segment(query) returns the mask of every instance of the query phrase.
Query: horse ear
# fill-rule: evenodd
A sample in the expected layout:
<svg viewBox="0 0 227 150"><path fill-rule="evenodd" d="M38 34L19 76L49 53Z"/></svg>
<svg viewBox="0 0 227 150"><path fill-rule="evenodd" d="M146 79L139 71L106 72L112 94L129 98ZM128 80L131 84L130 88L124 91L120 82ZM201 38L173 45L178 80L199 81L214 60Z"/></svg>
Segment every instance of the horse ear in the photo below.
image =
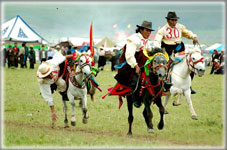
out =
<svg viewBox="0 0 227 150"><path fill-rule="evenodd" d="M87 53L90 57L91 55L91 51L89 50L88 49Z"/></svg>

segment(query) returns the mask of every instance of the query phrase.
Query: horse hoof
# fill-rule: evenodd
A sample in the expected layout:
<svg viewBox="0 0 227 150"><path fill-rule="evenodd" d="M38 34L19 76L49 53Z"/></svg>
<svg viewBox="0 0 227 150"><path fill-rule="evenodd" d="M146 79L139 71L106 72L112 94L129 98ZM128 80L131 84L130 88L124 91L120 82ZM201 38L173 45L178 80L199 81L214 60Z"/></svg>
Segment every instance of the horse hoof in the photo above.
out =
<svg viewBox="0 0 227 150"><path fill-rule="evenodd" d="M163 129L164 125L163 123L159 123L158 125L158 129L161 130Z"/></svg>
<svg viewBox="0 0 227 150"><path fill-rule="evenodd" d="M168 114L168 111L166 110L165 109L164 114Z"/></svg>
<svg viewBox="0 0 227 150"><path fill-rule="evenodd" d="M132 132L128 132L127 135L130 137L132 137Z"/></svg>
<svg viewBox="0 0 227 150"><path fill-rule="evenodd" d="M71 125L74 126L76 126L76 122L72 121L71 120Z"/></svg>
<svg viewBox="0 0 227 150"><path fill-rule="evenodd" d="M193 120L198 120L198 117L194 115L192 117Z"/></svg>
<svg viewBox="0 0 227 150"><path fill-rule="evenodd" d="M69 128L69 126L67 125L65 125L64 128Z"/></svg>
<svg viewBox="0 0 227 150"><path fill-rule="evenodd" d="M154 133L155 132L154 129L150 128L148 128L147 131L149 133Z"/></svg>
<svg viewBox="0 0 227 150"><path fill-rule="evenodd" d="M83 118L82 122L85 124L87 124L87 122L88 122L86 118Z"/></svg>
<svg viewBox="0 0 227 150"><path fill-rule="evenodd" d="M173 106L178 106L182 104L179 103L173 103Z"/></svg>
<svg viewBox="0 0 227 150"><path fill-rule="evenodd" d="M55 122L56 121L52 122L51 128L55 128L56 124L55 126Z"/></svg>

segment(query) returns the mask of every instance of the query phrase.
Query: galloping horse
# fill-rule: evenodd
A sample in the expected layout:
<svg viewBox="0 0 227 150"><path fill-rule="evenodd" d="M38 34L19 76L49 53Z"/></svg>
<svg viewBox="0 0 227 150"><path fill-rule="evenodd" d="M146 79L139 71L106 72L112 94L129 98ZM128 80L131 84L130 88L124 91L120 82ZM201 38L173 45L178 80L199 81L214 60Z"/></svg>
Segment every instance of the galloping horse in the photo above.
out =
<svg viewBox="0 0 227 150"><path fill-rule="evenodd" d="M91 76L91 68L92 58L87 54L82 54L79 58L78 64L75 71L75 75L74 76L71 72L70 74L69 85L67 92L67 95L71 104L72 108L72 112L71 123L72 126L75 126L76 122L75 109L75 100L80 100L80 103L79 103L83 113L83 123L87 123L88 116L87 111L88 110L87 103L87 96L88 92L87 89L86 84ZM63 110L65 114L65 118L64 123L65 123L65 127L68 127L67 112L67 108L66 101L62 101L64 105Z"/></svg>
<svg viewBox="0 0 227 150"><path fill-rule="evenodd" d="M159 107L160 119L158 126L158 129L163 129L164 125L164 108L162 104L161 99L163 88L163 80L165 79L167 72L167 66L168 56L164 54L163 50L157 48L152 51L153 52L149 58L146 62L144 66L145 71L143 72L141 76L141 80L138 87L142 87L137 89L132 95L127 96L127 102L128 110L129 114L128 119L129 126L128 135L132 135L132 126L133 118L134 120L132 109L133 111L133 97L141 99L145 106L143 113L144 118L147 125L147 131L150 133L154 133L153 125L152 121L153 115L150 106L152 102L158 106Z"/></svg>
<svg viewBox="0 0 227 150"><path fill-rule="evenodd" d="M169 58L168 57L167 53L162 50L163 49L155 48L149 53L149 57L147 51L143 50L143 59L145 59L145 64L141 69L145 71L141 73L141 74L137 79L137 83L135 87L130 87L117 83L113 88L109 88L107 94L102 97L103 99L108 95L118 95L119 97L119 108L120 108L123 102L122 100L122 96L126 97L127 101L127 105L129 114L128 119L129 126L128 135L132 135L132 125L134 117L133 116L133 101L137 100L143 102L145 106L143 113L148 129L147 131L150 133L154 133L153 125L152 120L153 115L150 106L152 102L158 106L159 107L160 117L160 121L158 125L158 129L163 129L164 125L163 114L164 116L164 108L162 104L161 99L163 88L163 81L166 77L167 73L167 62ZM128 67L124 65L123 65L123 67Z"/></svg>
<svg viewBox="0 0 227 150"><path fill-rule="evenodd" d="M174 101L173 104L175 106L180 105L180 101L182 94L185 96L190 109L192 119L198 120L196 119L198 119L194 109L192 103L190 95L191 95L191 90L190 88L191 84L191 80L190 73L193 72L199 76L202 77L200 76L204 75L205 69L205 65L204 58L202 55L201 50L197 47L192 48L194 49L190 49L187 51L185 51L185 55L182 56L184 57L180 59L180 62L174 65L171 74L172 84L173 84L170 89L170 92L168 92L165 98L164 105L165 108L171 96L179 95L177 101ZM167 114L168 112L166 111L165 113Z"/></svg>

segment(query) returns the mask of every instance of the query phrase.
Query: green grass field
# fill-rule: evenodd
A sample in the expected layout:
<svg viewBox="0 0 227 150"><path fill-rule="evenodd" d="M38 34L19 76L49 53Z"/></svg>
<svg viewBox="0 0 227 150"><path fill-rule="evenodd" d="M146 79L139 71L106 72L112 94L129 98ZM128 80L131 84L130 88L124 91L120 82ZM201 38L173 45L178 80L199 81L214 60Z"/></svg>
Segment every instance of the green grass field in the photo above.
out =
<svg viewBox="0 0 227 150"><path fill-rule="evenodd" d="M122 108L118 109L118 96L109 96L102 100L101 97L106 94L108 88L116 84L114 76L117 72L111 72L109 65L105 66L104 71L100 72L96 79L100 85L103 92L96 91L95 102L92 102L88 96L88 112L90 117L87 124L82 124L82 113L76 100L76 111L77 123L75 127L71 126L65 129L63 119L64 121L63 105L59 93L54 93L55 106L58 118L55 129L51 129L51 116L49 108L43 99L40 94L39 87L36 77L36 72L38 65L37 63L34 70L26 69L12 69L4 68L4 112L3 116L4 120L3 125L3 145L8 148L21 147L37 148L56 147L80 147L93 148L95 147L108 148L112 147L117 148L138 148L136 147L157 148L186 148L195 147L199 148L210 147L224 147L224 75L209 75L210 67L207 67L205 76L201 77L195 76L192 86L198 93L192 96L192 101L196 112L198 116L198 120L192 120L188 106L184 97L182 101L182 105L176 107L172 106L172 100L168 103L167 107L169 114L164 116L165 122L164 130L158 130L157 125L160 119L157 105L150 105L154 115L153 121L155 132L154 134L147 133L147 128L142 113L144 106L137 108L134 107L134 120L132 128L133 136L127 137L128 125L128 119L127 103L125 99ZM71 105L67 102L69 110L69 121L71 113Z"/></svg>

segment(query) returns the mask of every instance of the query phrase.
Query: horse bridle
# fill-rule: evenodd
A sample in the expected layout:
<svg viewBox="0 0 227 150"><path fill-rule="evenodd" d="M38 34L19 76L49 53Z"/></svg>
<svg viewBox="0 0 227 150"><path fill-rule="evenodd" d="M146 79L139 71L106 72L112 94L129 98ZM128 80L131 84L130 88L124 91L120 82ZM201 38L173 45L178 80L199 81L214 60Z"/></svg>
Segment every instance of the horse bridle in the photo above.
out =
<svg viewBox="0 0 227 150"><path fill-rule="evenodd" d="M158 69L159 68L164 67L166 72L166 74L168 69L167 64L160 63L159 62L156 66L153 59L152 63L152 67L151 67L154 74L156 74ZM154 58L155 59L157 56Z"/></svg>
<svg viewBox="0 0 227 150"><path fill-rule="evenodd" d="M86 62L82 64L78 64L79 65L80 71L79 72L75 72L75 75L78 75L79 74L82 73L82 70L85 66L89 66L90 69L91 69L91 65L89 64L89 60L86 58ZM90 57L90 56L87 56ZM83 55L82 55L83 56ZM86 57L86 56L85 57Z"/></svg>
<svg viewBox="0 0 227 150"><path fill-rule="evenodd" d="M195 67L196 64L200 62L204 63L202 62L204 62L204 57L200 58L199 60L195 61L192 60L191 55L196 52L201 53L202 56L202 53L197 51L195 51L195 52L187 54L186 59L187 65L189 69L191 67L190 71L191 70L195 73L196 68ZM189 56L189 60L188 57L187 56Z"/></svg>

